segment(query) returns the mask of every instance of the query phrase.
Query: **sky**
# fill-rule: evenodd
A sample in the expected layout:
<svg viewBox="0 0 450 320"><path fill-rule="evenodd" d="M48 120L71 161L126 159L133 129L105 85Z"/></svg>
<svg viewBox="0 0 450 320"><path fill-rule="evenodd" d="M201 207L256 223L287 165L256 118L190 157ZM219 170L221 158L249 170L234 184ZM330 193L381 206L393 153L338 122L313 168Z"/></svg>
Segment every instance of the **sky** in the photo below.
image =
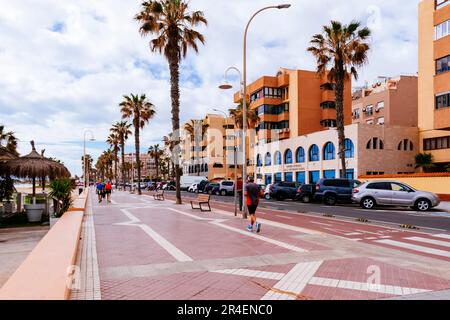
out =
<svg viewBox="0 0 450 320"><path fill-rule="evenodd" d="M95 141L88 141L85 150L95 158L108 148L105 142L112 124L120 120L119 104L123 95L144 93L154 105L157 113L141 134L142 152L146 152L150 145L161 144L162 137L171 131L170 83L167 63L162 56L149 51L149 38L142 38L138 31L140 25L132 18L140 11L141 1L134 0L0 0L0 124L4 124L7 130L14 131L19 141L19 152L24 155L30 152L29 140L35 140L38 150L45 149L45 156L61 159L73 174L81 175L81 160L85 130L93 130ZM360 79L355 86L371 83L379 76L413 75L417 73L418 40L417 23L417 8L419 0L280 0L292 5L290 9L267 11L257 17L250 27L248 39L248 83L264 75L275 75L280 67L315 70L315 60L306 50L312 35L322 32L322 26L335 19L344 23L357 20L372 30L369 64L360 69ZM181 65L181 122L202 118L215 109L226 111L233 106L232 91L222 91L217 88L224 80L224 71L232 65L241 68L244 26L254 12L264 6L280 4L275 0L190 0L191 10L202 10L209 22L208 26L199 28L206 38L206 45L200 47L199 55L191 51ZM134 152L134 136L127 143L126 152ZM237 77L230 80L237 86Z"/></svg>

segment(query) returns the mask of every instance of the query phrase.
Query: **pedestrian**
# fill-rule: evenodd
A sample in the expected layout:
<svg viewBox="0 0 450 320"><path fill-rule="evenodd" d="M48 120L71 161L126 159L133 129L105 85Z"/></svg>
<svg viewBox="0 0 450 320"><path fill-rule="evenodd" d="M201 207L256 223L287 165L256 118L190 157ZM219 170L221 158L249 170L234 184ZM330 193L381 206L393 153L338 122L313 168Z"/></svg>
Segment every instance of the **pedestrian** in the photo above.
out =
<svg viewBox="0 0 450 320"><path fill-rule="evenodd" d="M259 204L260 190L260 186L254 183L254 178L250 176L248 179L248 183L245 186L246 203L248 210L249 215L250 223L247 227L248 232L253 232L254 227L256 228L256 232L260 234L261 228L261 223L257 222L256 213L257 208Z"/></svg>
<svg viewBox="0 0 450 320"><path fill-rule="evenodd" d="M107 181L105 185L105 191L107 199L107 202L110 203L111 203L111 201L112 185L110 181Z"/></svg>
<svg viewBox="0 0 450 320"><path fill-rule="evenodd" d="M98 181L96 185L96 190L98 197L99 203L101 203L103 198L104 186L104 184L100 181Z"/></svg>

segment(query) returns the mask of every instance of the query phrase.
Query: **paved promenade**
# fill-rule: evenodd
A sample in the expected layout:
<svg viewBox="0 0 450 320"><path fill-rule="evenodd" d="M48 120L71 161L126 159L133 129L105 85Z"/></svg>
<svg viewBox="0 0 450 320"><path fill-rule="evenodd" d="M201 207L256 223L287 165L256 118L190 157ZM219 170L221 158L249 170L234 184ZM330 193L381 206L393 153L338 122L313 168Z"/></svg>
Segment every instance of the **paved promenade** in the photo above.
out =
<svg viewBox="0 0 450 320"><path fill-rule="evenodd" d="M73 299L174 299L178 300L197 299L207 300L222 299L242 300L299 299L321 300L326 299L369 299L408 298L433 293L434 297L449 298L446 290L450 289L450 235L440 234L435 235L298 214L264 209L260 210L263 226L260 236L245 230L246 222L233 216L230 204L213 203L213 213L194 211L187 205L176 206L170 198L163 202L155 201L148 195L139 196L115 191L112 204L97 204L93 194L85 223L78 262L81 267L81 288L73 291Z"/></svg>

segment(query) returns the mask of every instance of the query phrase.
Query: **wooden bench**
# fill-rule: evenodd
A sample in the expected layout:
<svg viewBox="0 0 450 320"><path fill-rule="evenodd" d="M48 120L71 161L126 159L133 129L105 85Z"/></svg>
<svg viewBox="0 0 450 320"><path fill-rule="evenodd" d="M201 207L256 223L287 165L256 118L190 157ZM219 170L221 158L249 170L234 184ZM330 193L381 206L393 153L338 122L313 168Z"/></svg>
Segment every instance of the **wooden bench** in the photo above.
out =
<svg viewBox="0 0 450 320"><path fill-rule="evenodd" d="M162 191L157 190L153 195L154 199L159 201L163 201L165 200L164 195L164 190Z"/></svg>
<svg viewBox="0 0 450 320"><path fill-rule="evenodd" d="M210 201L210 195L204 194L198 194L196 198L195 199L190 201L192 209L200 209L202 212L207 211L211 212ZM209 210L203 209L202 205L207 205ZM198 204L198 207L194 207L194 203Z"/></svg>

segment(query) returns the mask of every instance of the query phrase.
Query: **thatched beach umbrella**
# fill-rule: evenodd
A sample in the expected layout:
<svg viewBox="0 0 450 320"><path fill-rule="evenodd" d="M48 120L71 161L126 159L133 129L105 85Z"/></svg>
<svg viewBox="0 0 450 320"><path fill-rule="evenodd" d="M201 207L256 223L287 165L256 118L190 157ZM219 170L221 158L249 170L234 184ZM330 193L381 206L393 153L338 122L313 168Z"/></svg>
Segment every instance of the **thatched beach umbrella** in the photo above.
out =
<svg viewBox="0 0 450 320"><path fill-rule="evenodd" d="M70 173L65 166L55 161L45 158L38 153L35 148L34 141L31 141L32 149L31 153L25 156L15 159L10 160L3 164L3 167L10 175L22 178L28 178L32 179L33 187L33 199L35 198L36 192L36 178L49 177L49 179L53 179L61 177L70 177Z"/></svg>

